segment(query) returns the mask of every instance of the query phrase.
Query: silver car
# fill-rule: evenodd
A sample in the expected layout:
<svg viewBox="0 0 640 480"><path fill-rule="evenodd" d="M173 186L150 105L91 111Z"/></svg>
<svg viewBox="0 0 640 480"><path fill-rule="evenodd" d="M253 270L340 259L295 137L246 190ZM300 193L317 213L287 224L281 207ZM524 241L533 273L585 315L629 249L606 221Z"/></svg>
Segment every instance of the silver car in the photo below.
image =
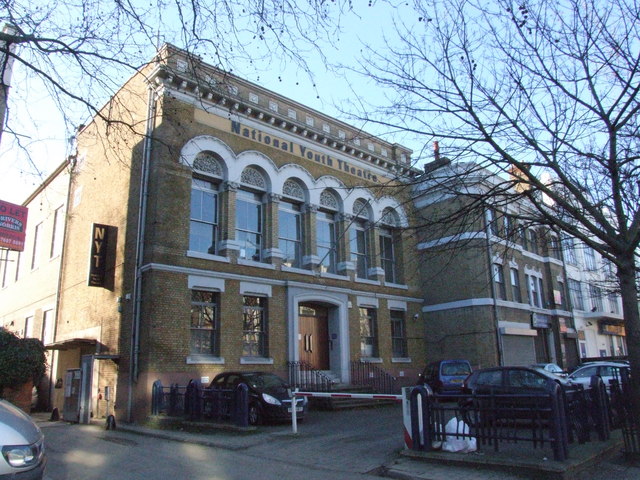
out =
<svg viewBox="0 0 640 480"><path fill-rule="evenodd" d="M608 391L610 388L610 381L615 379L619 381L621 376L620 372L624 369L628 371L630 367L627 363L603 361L596 361L583 364L575 370L569 375L569 379L577 383L581 383L586 388L590 388L591 377L595 375L600 376Z"/></svg>
<svg viewBox="0 0 640 480"><path fill-rule="evenodd" d="M39 480L43 478L46 462L44 447L44 438L40 429L27 414L12 404L4 400L0 400L0 447L2 455L0 459L0 479L25 480Z"/></svg>

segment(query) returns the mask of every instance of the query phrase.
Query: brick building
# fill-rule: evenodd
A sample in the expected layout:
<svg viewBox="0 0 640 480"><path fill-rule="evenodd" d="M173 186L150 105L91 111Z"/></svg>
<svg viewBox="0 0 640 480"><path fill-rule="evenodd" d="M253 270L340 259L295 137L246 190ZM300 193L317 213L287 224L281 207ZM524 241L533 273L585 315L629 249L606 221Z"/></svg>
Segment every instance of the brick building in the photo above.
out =
<svg viewBox="0 0 640 480"><path fill-rule="evenodd" d="M424 181L418 183L415 204L420 216L429 219L430 228L419 230L420 241L417 246L423 271L424 313L427 358L434 360L454 354L460 358L467 358L477 367L500 365L528 365L541 362L554 362L567 368L578 364L577 335L567 294L565 268L558 237L547 229L526 224L517 219L528 218L526 202L504 204L496 195L494 207L489 200L489 193L498 190L493 183L500 179L474 165L441 161L436 175L425 175ZM450 185L463 179L464 185ZM440 224L433 219L444 219Z"/></svg>
<svg viewBox="0 0 640 480"><path fill-rule="evenodd" d="M97 116L77 133L77 152L71 171L64 254L62 258L54 349L56 353L54 405L68 418L84 421L112 413L122 419L141 420L149 414L152 382L185 384L191 377L205 382L223 370L270 370L285 376L291 363L323 372L341 384L351 383L351 362L368 361L411 384L424 359L417 267L410 259L416 245L406 228L410 219L402 184L417 173L410 166L410 152L234 76L225 74L167 45L152 62L126 82Z"/></svg>

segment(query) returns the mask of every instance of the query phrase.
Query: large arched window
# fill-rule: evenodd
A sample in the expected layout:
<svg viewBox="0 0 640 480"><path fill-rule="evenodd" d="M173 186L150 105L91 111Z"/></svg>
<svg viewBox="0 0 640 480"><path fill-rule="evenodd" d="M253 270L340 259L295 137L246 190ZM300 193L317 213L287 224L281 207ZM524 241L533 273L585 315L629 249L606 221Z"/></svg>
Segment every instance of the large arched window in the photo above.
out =
<svg viewBox="0 0 640 480"><path fill-rule="evenodd" d="M321 193L320 200L320 208L316 216L316 239L320 270L324 272L335 273L337 261L337 248L335 219L339 204L335 194L329 190L325 190Z"/></svg>
<svg viewBox="0 0 640 480"><path fill-rule="evenodd" d="M303 187L295 180L289 179L284 183L283 190L283 199L280 203L278 213L278 226L279 248L283 254L283 265L290 267L301 268L304 251L303 240L304 238L301 205L305 198Z"/></svg>
<svg viewBox="0 0 640 480"><path fill-rule="evenodd" d="M382 227L379 230L379 247L381 266L385 273L385 283L398 283L398 271L396 259L396 245L397 229L399 226L399 217L396 211L391 208L385 208L380 222Z"/></svg>
<svg viewBox="0 0 640 480"><path fill-rule="evenodd" d="M209 152L201 152L195 158L193 164L194 175L192 179L190 215L189 250L202 253L213 254L217 253L219 226L219 210L218 187L222 177L222 168L217 158Z"/></svg>
<svg viewBox="0 0 640 480"><path fill-rule="evenodd" d="M360 278L368 278L369 262L368 222L369 218L368 202L362 199L357 199L353 205L353 214L355 217L351 225L350 232L350 246L351 260L355 266L356 276Z"/></svg>
<svg viewBox="0 0 640 480"><path fill-rule="evenodd" d="M237 191L236 200L236 240L239 245L239 258L262 262L262 254L264 237L264 208L263 201L266 188L266 181L261 172L252 167L246 167L242 173L241 178L242 187Z"/></svg>

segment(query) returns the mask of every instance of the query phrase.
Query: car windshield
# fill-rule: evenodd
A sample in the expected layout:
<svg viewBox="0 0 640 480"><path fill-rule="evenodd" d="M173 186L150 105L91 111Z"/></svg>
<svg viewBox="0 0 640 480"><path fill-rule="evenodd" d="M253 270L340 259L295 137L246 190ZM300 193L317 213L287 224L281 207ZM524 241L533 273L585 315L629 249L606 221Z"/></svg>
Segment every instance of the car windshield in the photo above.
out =
<svg viewBox="0 0 640 480"><path fill-rule="evenodd" d="M286 388L287 386L285 382L281 378L276 375L270 374L255 373L253 374L247 374L244 376L246 380L253 388L266 390L278 388Z"/></svg>
<svg viewBox="0 0 640 480"><path fill-rule="evenodd" d="M448 362L443 364L442 369L442 374L449 376L465 376L471 373L470 367L469 367L468 363L464 362Z"/></svg>

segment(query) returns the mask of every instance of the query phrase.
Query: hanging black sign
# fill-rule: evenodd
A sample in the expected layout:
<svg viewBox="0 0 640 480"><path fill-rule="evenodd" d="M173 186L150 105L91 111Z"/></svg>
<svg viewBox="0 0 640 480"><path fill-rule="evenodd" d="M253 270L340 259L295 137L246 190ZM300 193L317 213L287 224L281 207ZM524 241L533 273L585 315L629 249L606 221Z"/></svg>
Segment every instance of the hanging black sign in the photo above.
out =
<svg viewBox="0 0 640 480"><path fill-rule="evenodd" d="M92 224L92 235L91 242L89 271L88 282L88 286L97 287L105 287L105 277L107 257L108 240L110 225Z"/></svg>

